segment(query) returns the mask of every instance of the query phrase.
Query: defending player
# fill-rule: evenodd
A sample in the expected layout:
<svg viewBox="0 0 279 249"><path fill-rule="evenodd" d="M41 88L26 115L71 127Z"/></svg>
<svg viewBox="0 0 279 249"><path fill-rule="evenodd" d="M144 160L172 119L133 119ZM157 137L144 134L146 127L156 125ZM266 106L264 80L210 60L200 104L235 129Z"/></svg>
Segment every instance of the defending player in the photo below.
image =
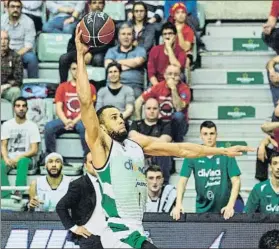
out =
<svg viewBox="0 0 279 249"><path fill-rule="evenodd" d="M144 153L153 156L172 156L188 158L199 157L216 154L218 155L237 156L242 154L241 151L251 151L251 149L245 146L236 146L229 148L211 148L199 145L187 143L158 143L141 134L136 134L131 140L127 138L128 134L124 122L122 115L117 108L110 106L102 107L96 114L91 97L88 77L85 64L84 55L89 49L81 42L81 32L78 32L80 26L77 26L76 33L77 63L78 63L77 76L77 90L81 106L81 113L82 121L86 129L86 141L92 153L92 161L98 175L102 190L103 200L102 202L103 208L106 213L108 226L101 237L102 244L104 248L157 248L150 243L144 235L142 221L147 194L147 187L143 170L144 168Z"/></svg>

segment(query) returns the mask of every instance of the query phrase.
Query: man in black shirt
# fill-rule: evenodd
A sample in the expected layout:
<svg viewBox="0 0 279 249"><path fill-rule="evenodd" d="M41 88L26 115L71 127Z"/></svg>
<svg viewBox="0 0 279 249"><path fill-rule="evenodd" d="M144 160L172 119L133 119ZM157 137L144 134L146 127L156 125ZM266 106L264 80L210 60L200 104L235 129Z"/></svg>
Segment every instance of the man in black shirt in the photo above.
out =
<svg viewBox="0 0 279 249"><path fill-rule="evenodd" d="M172 137L171 126L169 122L163 122L159 117L159 105L157 100L153 98L149 98L146 102L144 106L144 114L145 118L144 120L134 121L131 125L130 129L129 136L132 136L136 132L140 133L147 136L151 138L155 141L168 142L172 142ZM169 181L170 176L170 172L172 165L172 157L164 157L154 156L152 157L146 157L146 165L148 166L152 164L155 164L160 166L163 172L164 182L166 185Z"/></svg>

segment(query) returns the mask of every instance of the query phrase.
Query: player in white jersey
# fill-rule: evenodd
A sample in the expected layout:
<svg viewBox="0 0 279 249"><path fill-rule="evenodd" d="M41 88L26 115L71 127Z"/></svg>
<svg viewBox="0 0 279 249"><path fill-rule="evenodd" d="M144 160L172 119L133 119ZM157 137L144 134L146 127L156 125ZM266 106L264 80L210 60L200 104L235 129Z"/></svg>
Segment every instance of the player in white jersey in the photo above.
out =
<svg viewBox="0 0 279 249"><path fill-rule="evenodd" d="M153 156L173 156L185 158L202 157L210 155L218 155L237 156L242 154L241 151L249 151L253 150L245 146L236 146L228 148L214 148L188 143L167 143L154 141L147 136L135 133L131 140L127 139L128 135L122 115L118 109L112 106L106 106L102 108L96 113L90 93L90 89L84 57L89 48L80 42L81 34L77 25L76 34L77 62L77 91L81 106L81 118L86 130L86 141L92 153L92 161L98 175L102 191L103 198L102 205L106 214L108 226L101 237L102 244L104 248L157 248L150 243L144 235L142 223L142 219L147 198L147 187L143 170L144 166L144 153ZM130 63L136 64L136 61Z"/></svg>

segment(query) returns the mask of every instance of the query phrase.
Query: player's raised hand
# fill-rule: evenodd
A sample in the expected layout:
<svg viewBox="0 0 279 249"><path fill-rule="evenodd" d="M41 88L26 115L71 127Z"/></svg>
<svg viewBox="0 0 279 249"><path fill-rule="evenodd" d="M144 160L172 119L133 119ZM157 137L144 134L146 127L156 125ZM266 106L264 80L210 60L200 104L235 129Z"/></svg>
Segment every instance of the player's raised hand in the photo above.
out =
<svg viewBox="0 0 279 249"><path fill-rule="evenodd" d="M226 150L225 155L231 157L240 156L244 153L242 152L254 152L255 150L256 149L247 146L243 146L237 145L238 146L234 146L226 148Z"/></svg>
<svg viewBox="0 0 279 249"><path fill-rule="evenodd" d="M86 46L83 42L82 44L81 38L82 32L80 29L80 23L78 23L77 27L76 25L75 36L75 42L77 53L77 55L83 55L83 56L88 52L89 48L90 47Z"/></svg>

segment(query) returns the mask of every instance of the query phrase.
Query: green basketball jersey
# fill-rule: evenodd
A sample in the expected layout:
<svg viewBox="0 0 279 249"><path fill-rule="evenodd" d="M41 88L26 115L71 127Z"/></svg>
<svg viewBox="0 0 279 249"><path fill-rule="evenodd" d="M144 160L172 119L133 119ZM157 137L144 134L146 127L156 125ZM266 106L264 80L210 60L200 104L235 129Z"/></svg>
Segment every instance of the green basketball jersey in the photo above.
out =
<svg viewBox="0 0 279 249"><path fill-rule="evenodd" d="M231 158L223 155L217 155L219 156L197 158L193 159L184 159L184 160L180 175L184 177L190 177L192 170L194 175L195 181L195 186L197 195L196 200L196 213L211 212L220 212L222 208L226 206L229 200L230 195L231 191L231 178L235 176L239 176L241 174L235 158Z"/></svg>
<svg viewBox="0 0 279 249"><path fill-rule="evenodd" d="M268 180L259 183L255 185L249 196L244 212L249 213L259 212L262 213L275 213L279 214L279 193L276 193L272 187L270 180L269 178Z"/></svg>
<svg viewBox="0 0 279 249"><path fill-rule="evenodd" d="M124 224L124 220L134 221L138 223L142 222L143 215L147 198L147 185L144 173L144 156L142 148L132 140L127 139L121 144L115 141L112 142L112 146L106 163L103 168L96 170L100 182L102 195L102 205L108 219L108 225L115 222L117 219L117 223ZM120 230L122 226L117 226ZM123 227L123 230L127 228Z"/></svg>

